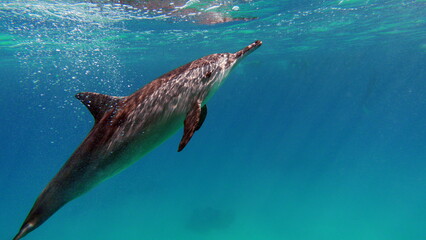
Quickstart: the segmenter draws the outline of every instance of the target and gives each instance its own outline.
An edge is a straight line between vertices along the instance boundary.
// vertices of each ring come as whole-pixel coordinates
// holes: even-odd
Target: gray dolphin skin
[[[183,126],[184,132],[178,148],[180,152],[187,144],[193,135],[201,126],[207,114],[206,102],[216,91],[233,68],[239,61],[262,45],[262,41],[256,41],[236,53],[222,53],[209,55],[186,64],[161,76],[129,96],[125,97],[116,97],[95,93],[87,92],[79,93],[75,96],[89,109],[95,120],[94,126],[88,135],[38,197],[18,233],[12,240],[19,240],[42,224],[65,204],[90,190],[98,184],[123,170],[166,140]]]
[[[233,17],[228,12],[207,10],[201,8],[209,8],[209,6],[236,6],[240,1],[229,1],[205,0],[199,1],[189,0],[87,0],[88,2],[98,4],[101,6],[104,4],[119,4],[123,6],[130,6],[148,12],[161,11],[162,15],[170,17],[175,17],[179,19],[192,21],[199,24],[209,24],[207,25],[238,21],[250,21],[258,18],[254,17]]]

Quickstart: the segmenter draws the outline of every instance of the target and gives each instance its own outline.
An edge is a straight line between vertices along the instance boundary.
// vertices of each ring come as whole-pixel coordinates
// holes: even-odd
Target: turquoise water
[[[155,12],[147,13],[117,5],[82,3],[78,1],[0,1],[0,135],[1,152],[0,169],[0,237],[9,240],[16,234],[37,196],[88,133],[93,123],[90,113],[73,95],[81,91],[92,91],[113,95],[128,95],[162,74],[195,59],[217,52],[235,52],[258,38],[264,45],[242,61],[209,103],[209,112],[204,124],[181,154],[176,152],[181,136],[180,132],[122,173],[106,181],[85,195],[69,203],[25,239],[75,239],[224,240],[228,239],[261,240],[330,240],[334,239],[421,240],[426,239],[426,9],[426,1],[377,1],[359,0],[315,1],[189,1],[189,7],[199,12],[214,11],[236,17],[256,17],[256,20],[204,25],[185,17]]]

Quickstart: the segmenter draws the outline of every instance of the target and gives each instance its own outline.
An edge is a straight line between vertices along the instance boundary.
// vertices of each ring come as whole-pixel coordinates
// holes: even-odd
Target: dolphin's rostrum
[[[193,135],[202,125],[207,113],[206,102],[215,92],[232,69],[239,61],[261,45],[262,41],[256,41],[236,53],[223,53],[209,55],[191,62],[161,76],[129,96],[125,97],[116,97],[95,93],[86,92],[77,94],[76,97],[89,109],[95,120],[95,124],[86,138],[41,193],[37,199],[19,231],[13,240],[18,240],[38,227],[66,203],[85,193],[101,182],[121,171],[163,142],[184,125],[184,133],[178,148],[180,152],[187,144]]]

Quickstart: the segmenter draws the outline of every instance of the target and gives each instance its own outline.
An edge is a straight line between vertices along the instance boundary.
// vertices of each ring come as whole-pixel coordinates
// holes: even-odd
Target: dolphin
[[[235,53],[222,53],[209,55],[186,64],[159,77],[127,97],[118,97],[89,92],[77,93],[76,97],[87,107],[94,117],[94,126],[84,140],[45,188],[38,197],[16,236],[12,240],[19,240],[42,224],[65,204],[87,192],[98,184],[120,172],[138,160],[166,140],[183,126],[183,136],[178,147],[179,152],[183,150],[193,135],[202,125],[207,114],[207,108],[206,103],[222,84],[229,73],[242,59],[260,46],[262,42],[258,40],[239,51]]]
[[[184,19],[200,24],[210,25],[238,21],[250,21],[258,18],[256,17],[234,17],[229,14],[230,13],[214,10],[219,7],[229,7],[233,5],[233,1],[210,1],[176,0],[105,0],[89,0],[90,3],[101,4],[99,5],[110,3],[115,4],[119,4],[125,7],[130,6],[137,9],[145,11],[147,13],[156,13],[165,16]]]

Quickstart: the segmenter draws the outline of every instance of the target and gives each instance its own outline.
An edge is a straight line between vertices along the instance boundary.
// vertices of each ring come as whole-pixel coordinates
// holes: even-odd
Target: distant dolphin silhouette
[[[95,119],[94,126],[86,138],[38,197],[14,240],[18,240],[38,227],[64,205],[68,202],[87,192],[101,182],[123,170],[163,142],[184,125],[184,133],[177,150],[182,151],[193,135],[202,125],[207,113],[206,102],[217,90],[234,66],[242,59],[261,45],[262,41],[256,41],[236,53],[228,53],[212,54],[186,64],[161,76],[129,96],[125,97],[116,97],[95,93],[85,92],[75,95],[89,110]]]
[[[194,3],[199,3],[199,1],[177,0],[108,0],[89,0],[89,2],[94,3],[98,3],[103,4],[108,3],[112,3],[131,6],[135,8],[140,9],[146,11],[160,11],[163,15],[175,17],[182,18],[194,21],[196,23],[209,25],[214,24],[230,22],[237,21],[248,21],[253,20],[258,18],[254,17],[233,17],[229,14],[224,12],[210,10],[210,11],[203,10],[203,11],[194,6]],[[228,5],[230,4],[222,1],[216,1],[217,5],[216,6]],[[204,4],[214,4],[211,0],[207,1],[204,0]],[[215,9],[214,7],[211,9]]]

